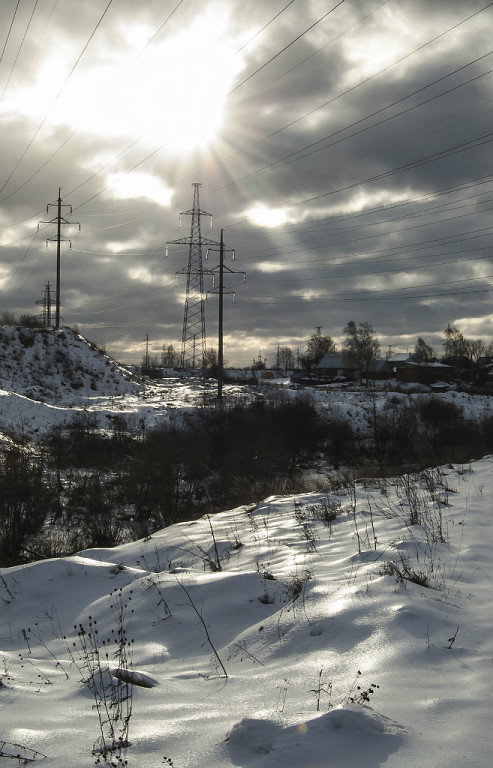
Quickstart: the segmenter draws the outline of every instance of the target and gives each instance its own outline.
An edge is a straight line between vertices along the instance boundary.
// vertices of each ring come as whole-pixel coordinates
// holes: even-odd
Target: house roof
[[[317,365],[317,369],[338,369],[342,368],[349,369],[356,369],[357,365],[345,362],[345,356],[341,353],[337,354],[326,354]]]
[[[377,359],[371,361],[368,370],[370,372],[391,371],[392,367],[391,362],[385,359],[381,358]]]
[[[449,365],[438,362],[420,362],[408,361],[407,366],[413,367],[426,368],[440,368],[449,369],[453,367]]]
[[[401,352],[403,353],[396,353],[389,357],[388,361],[391,365],[395,365],[397,363],[402,363],[410,361],[416,361],[420,357],[415,353],[411,353],[405,352],[407,353]]]

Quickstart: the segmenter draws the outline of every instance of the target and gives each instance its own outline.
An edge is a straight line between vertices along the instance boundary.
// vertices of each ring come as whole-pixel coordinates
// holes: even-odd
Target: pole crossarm
[[[187,238],[182,238],[174,240],[167,241],[165,245],[178,244],[185,244],[189,245],[192,241],[192,237],[185,237]],[[210,245],[219,246],[219,242],[211,240],[207,238],[201,237],[201,245]]]

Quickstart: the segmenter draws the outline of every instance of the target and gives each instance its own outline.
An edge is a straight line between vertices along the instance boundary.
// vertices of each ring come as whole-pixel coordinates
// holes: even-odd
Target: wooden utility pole
[[[220,241],[220,248],[219,252],[220,256],[219,263],[219,289],[218,287],[219,297],[218,324],[218,398],[222,398],[223,382],[223,367],[224,363],[223,354],[223,305],[224,283],[224,230],[221,228]]]
[[[222,399],[222,395],[224,374],[223,317],[224,277],[225,270],[229,274],[242,274],[245,282],[246,278],[245,272],[239,272],[224,265],[224,255],[226,250],[224,246],[224,230],[221,228],[221,233],[219,247],[219,265],[203,272],[213,276],[213,290],[209,293],[219,293],[218,334],[218,399]],[[219,285],[215,291],[215,279],[216,273],[219,273]],[[226,249],[231,250],[233,260],[235,257],[235,253],[233,249]],[[235,296],[234,291],[225,291],[231,293]]]
[[[145,368],[148,373],[149,369],[149,336],[147,332],[146,336],[145,347],[145,359],[144,357],[145,363]]]
[[[58,200],[54,203],[50,203],[45,207],[48,214],[49,208],[56,206],[57,210],[57,215],[52,219],[48,221],[42,221],[38,222],[38,232],[41,223],[50,224],[57,224],[57,234],[56,238],[48,238],[46,242],[46,248],[49,242],[54,240],[57,244],[56,286],[55,297],[56,304],[55,317],[55,328],[60,328],[60,322],[61,290],[60,288],[61,274],[61,242],[68,242],[71,249],[71,241],[62,236],[62,224],[78,226],[79,232],[81,227],[79,222],[70,222],[61,216],[62,208],[67,207],[72,214],[72,206],[62,202],[61,193],[61,188],[58,189]]]

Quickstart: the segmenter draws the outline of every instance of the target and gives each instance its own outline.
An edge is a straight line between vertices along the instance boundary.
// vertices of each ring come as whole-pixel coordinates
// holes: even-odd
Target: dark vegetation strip
[[[358,440],[347,420],[322,416],[307,396],[291,400],[261,401],[223,408],[205,407],[181,422],[166,422],[143,435],[120,418],[115,419],[111,433],[102,433],[90,415],[76,418],[69,428],[53,430],[35,455],[21,446],[8,447],[0,456],[0,567],[41,558],[64,555],[95,546],[105,546],[146,536],[168,525],[243,504],[253,503],[271,494],[303,491],[303,473],[315,460],[329,469],[345,468],[357,476],[400,474],[450,462],[464,462],[493,452],[493,416],[486,416],[476,421],[466,419],[459,406],[436,397],[424,397],[411,401],[390,397],[383,411],[374,411],[371,437]]]

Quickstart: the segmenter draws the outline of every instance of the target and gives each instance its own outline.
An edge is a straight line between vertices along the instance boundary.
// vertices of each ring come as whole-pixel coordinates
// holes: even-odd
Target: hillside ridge
[[[0,326],[0,388],[43,402],[58,402],[62,396],[121,395],[133,392],[138,388],[138,384],[132,381],[129,372],[77,332],[67,326],[61,329],[43,328],[28,328],[20,326]]]

